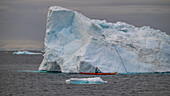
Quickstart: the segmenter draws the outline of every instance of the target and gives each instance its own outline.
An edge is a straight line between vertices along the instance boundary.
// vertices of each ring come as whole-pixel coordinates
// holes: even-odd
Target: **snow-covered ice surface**
[[[92,78],[71,78],[67,80],[66,81],[67,84],[98,84],[107,83],[107,81],[103,81],[100,77],[96,77]]]
[[[12,54],[19,55],[23,54],[34,55],[38,55],[43,53],[38,53],[26,51],[17,51],[19,52],[15,52]]]
[[[109,23],[104,20],[100,21],[101,20],[92,20],[75,11],[56,6],[53,6],[48,9],[47,26],[45,40],[45,51],[44,58],[39,68],[39,70],[55,71],[59,71],[67,73],[92,72],[94,72],[96,66],[103,72],[109,72],[128,73],[133,72],[137,73],[144,72],[165,72],[170,71],[170,36],[159,30],[154,30],[148,26],[144,26],[139,28],[124,22]]]

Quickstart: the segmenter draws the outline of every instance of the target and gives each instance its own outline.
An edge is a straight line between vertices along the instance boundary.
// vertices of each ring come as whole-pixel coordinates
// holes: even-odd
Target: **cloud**
[[[23,41],[9,40],[4,41],[6,40],[0,40],[0,50],[42,50],[43,48],[43,43],[42,42],[34,41],[25,41],[21,40]]]
[[[99,15],[102,14],[115,16],[113,15],[117,14],[170,14],[170,6],[164,5],[125,5],[121,6],[102,6],[86,7],[74,7],[71,9],[76,10],[80,12],[81,10],[82,12],[88,14],[86,13]]]
[[[12,10],[13,9],[8,6],[4,5],[0,5],[0,10],[1,14],[3,12],[8,12]]]
[[[6,43],[5,42],[1,42],[0,40],[0,48],[6,45]]]

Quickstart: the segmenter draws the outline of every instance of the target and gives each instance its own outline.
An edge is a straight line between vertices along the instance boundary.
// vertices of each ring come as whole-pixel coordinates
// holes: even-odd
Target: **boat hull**
[[[81,74],[92,75],[116,75],[117,73],[118,72],[110,73],[90,73],[80,72]]]

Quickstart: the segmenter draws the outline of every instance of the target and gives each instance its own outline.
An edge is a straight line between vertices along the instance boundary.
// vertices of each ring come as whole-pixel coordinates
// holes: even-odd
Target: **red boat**
[[[110,73],[90,73],[80,72],[81,74],[92,75],[116,75],[117,73],[118,72]]]

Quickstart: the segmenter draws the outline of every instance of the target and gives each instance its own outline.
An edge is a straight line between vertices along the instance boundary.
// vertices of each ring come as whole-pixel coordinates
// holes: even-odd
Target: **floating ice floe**
[[[39,55],[43,53],[38,53],[25,51],[17,51],[19,52],[15,52],[12,54],[18,55],[22,54],[35,55]]]
[[[92,78],[71,78],[67,80],[66,81],[67,84],[98,84],[107,83],[107,81],[103,81],[100,77],[96,77]]]
[[[131,73],[160,72],[165,72],[170,71],[170,36],[165,33],[158,30],[153,29],[148,26],[138,27],[128,24],[124,22],[110,23],[103,20],[102,21],[98,20],[92,20],[75,11],[64,8],[57,6],[53,6],[48,9],[47,25],[45,39],[44,43],[45,47],[45,51],[44,58],[38,70],[55,71],[59,71],[67,73],[92,72],[93,74],[97,66],[102,72],[107,73],[117,72],[120,73]]]

